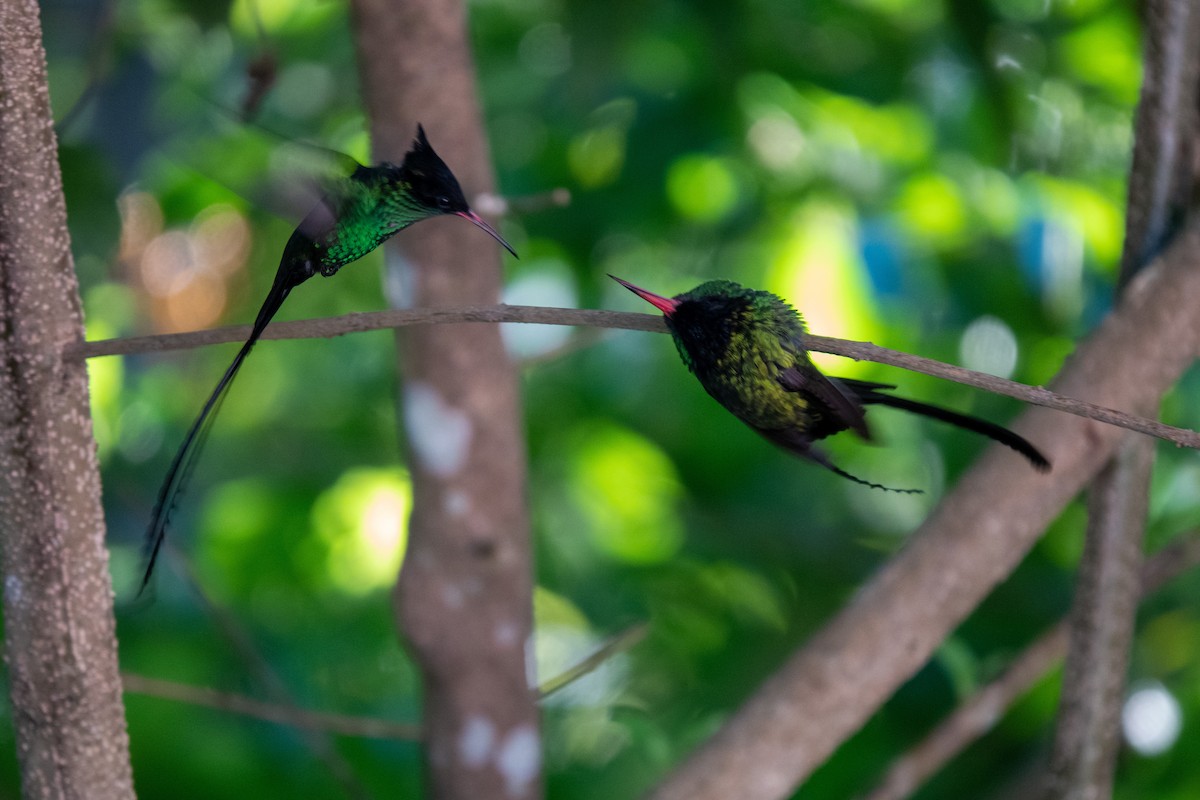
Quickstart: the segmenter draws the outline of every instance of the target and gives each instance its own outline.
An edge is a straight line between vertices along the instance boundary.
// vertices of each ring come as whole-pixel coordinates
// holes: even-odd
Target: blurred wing
[[[315,143],[294,139],[262,124],[243,120],[237,111],[198,93],[199,102],[179,121],[180,129],[162,147],[168,160],[182,166],[193,175],[221,186],[251,205],[293,223],[304,218],[326,193],[330,184],[353,175],[361,166],[357,160],[344,152]]]
[[[366,169],[352,158],[342,153],[315,145],[290,142],[274,149],[270,157],[266,190],[272,199],[271,207],[285,209],[285,218],[302,221],[298,227],[312,238],[332,227],[340,212],[335,198],[342,197],[348,179]]]
[[[329,191],[315,198],[307,212],[297,226],[296,233],[302,235],[312,242],[327,242],[330,235],[335,228],[340,217],[340,205],[334,192]]]

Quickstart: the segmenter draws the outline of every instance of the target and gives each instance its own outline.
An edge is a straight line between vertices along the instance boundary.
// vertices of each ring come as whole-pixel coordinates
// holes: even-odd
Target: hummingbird
[[[139,592],[147,586],[167,530],[169,517],[190,476],[220,404],[245,359],[292,290],[316,274],[330,278],[344,266],[363,257],[393,235],[416,222],[441,215],[462,216],[486,232],[515,257],[516,252],[493,227],[471,210],[453,173],[431,147],[422,126],[418,125],[416,138],[400,165],[384,162],[368,168],[345,156],[354,166],[351,175],[328,182],[319,203],[309,211],[286,243],[273,284],[257,315],[250,334],[204,404],[171,463],[158,494],[145,540],[146,566]]]
[[[770,292],[747,288],[727,280],[712,280],[672,298],[660,296],[612,275],[613,279],[661,311],[682,360],[712,397],[757,433],[792,454],[814,462],[851,481],[874,488],[911,494],[920,490],[895,489],[858,478],[838,468],[814,442],[849,429],[865,440],[872,439],[866,418],[866,405],[883,405],[928,417],[986,436],[1017,451],[1041,472],[1050,470],[1049,460],[1023,437],[995,423],[887,393],[893,385],[826,376],[811,361],[802,341],[807,329],[801,315],[783,299]]]

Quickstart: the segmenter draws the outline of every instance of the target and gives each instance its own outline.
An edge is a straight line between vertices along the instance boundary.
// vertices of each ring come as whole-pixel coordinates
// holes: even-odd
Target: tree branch
[[[617,655],[630,649],[642,641],[649,632],[649,623],[638,623],[612,637],[593,652],[576,664],[565,671],[543,682],[538,689],[539,699],[544,699],[568,686],[589,674]]]
[[[916,745],[893,761],[877,787],[864,796],[863,800],[905,800],[952,759],[994,727],[1009,707],[1066,655],[1069,633],[1068,622],[1064,619],[1047,631],[1015,658],[1002,675],[964,701]],[[1200,530],[1183,535],[1148,559],[1142,566],[1140,595],[1143,599],[1172,580],[1200,564]]]
[[[473,323],[523,323],[577,326],[665,333],[667,329],[661,316],[641,313],[510,305],[491,306],[464,306],[353,313],[334,317],[273,323],[263,335],[263,339],[328,338],[354,332],[421,325]],[[804,344],[809,350],[894,366],[988,391],[1032,404],[1095,420],[1169,441],[1183,447],[1200,448],[1200,432],[1179,428],[1055,392],[949,364],[863,342],[807,335]],[[250,326],[235,326],[203,331],[110,339],[73,343],[64,349],[64,359],[76,359],[168,351],[243,340],[250,334]]]
[[[121,676],[125,693],[149,696],[210,708],[309,731],[356,737],[413,741],[421,738],[421,726],[414,723],[400,723],[382,719],[308,710],[278,702],[267,702],[239,694],[149,677],[122,671]],[[619,653],[627,651],[645,638],[649,627],[647,623],[639,623],[609,639],[602,646],[566,671],[547,680],[536,692],[537,699],[542,700],[585,676]]]
[[[62,362],[62,345],[83,335],[83,323],[52,118],[38,3],[30,0],[0,3],[0,509],[0,557],[3,563],[4,657],[23,798],[121,800],[134,797],[126,724],[121,699],[112,593],[96,446],[88,404],[88,377],[80,362]]]
[[[642,313],[527,306],[500,305],[402,309],[352,313],[331,317],[292,321],[273,322],[263,334],[262,339],[331,338],[349,333],[423,325],[474,323],[524,323],[665,332],[666,328],[660,316]],[[129,355],[190,349],[214,344],[245,341],[252,327],[244,325],[191,332],[128,337],[72,343],[64,349],[64,358],[76,360],[113,355]]]
[[[1089,800],[1111,797],[1119,745],[1120,718],[1133,638],[1154,454],[1153,442],[1128,435],[1089,488],[1087,532],[1070,615],[1071,632],[1051,753],[1039,793],[1044,800]],[[1200,14],[1192,0],[1151,0],[1144,4],[1144,75],[1134,132],[1135,148],[1130,170],[1124,244],[1117,290],[1117,298],[1178,230],[1192,204],[1197,172],[1193,157],[1199,120],[1197,104],[1200,86]],[[1152,414],[1160,405],[1160,398],[1150,397],[1135,411]]]
[[[380,739],[415,740],[420,737],[420,725],[399,723],[386,720],[307,710],[296,707],[261,701],[241,694],[231,693],[123,672],[122,677],[125,692],[167,699],[242,715],[290,727],[339,735]]]

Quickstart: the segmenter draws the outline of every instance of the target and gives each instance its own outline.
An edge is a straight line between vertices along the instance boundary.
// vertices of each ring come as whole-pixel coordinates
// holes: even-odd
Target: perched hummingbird
[[[258,313],[249,337],[234,358],[200,412],[171,463],[161,487],[146,536],[146,568],[140,589],[146,589],[166,532],[169,516],[191,473],[221,401],[245,359],[292,289],[318,273],[329,278],[345,265],[363,257],[399,231],[419,221],[441,215],[455,215],[473,222],[516,257],[514,249],[487,223],[470,208],[453,173],[431,147],[420,124],[415,141],[399,166],[384,161],[373,168],[357,164],[351,175],[329,183],[319,203],[305,217],[286,244],[274,282]]]
[[[883,405],[923,415],[990,437],[1022,454],[1040,471],[1050,470],[1049,461],[1024,438],[999,425],[938,407],[886,394],[894,386],[826,376],[811,362],[802,340],[806,328],[801,315],[781,298],[769,292],[750,289],[726,280],[713,280],[672,298],[659,296],[611,275],[615,280],[662,311],[681,358],[709,394],[742,421],[770,441],[795,455],[815,462],[841,476],[870,487],[908,492],[867,482],[838,468],[813,443],[849,428],[868,441],[871,437],[865,417],[867,405]]]

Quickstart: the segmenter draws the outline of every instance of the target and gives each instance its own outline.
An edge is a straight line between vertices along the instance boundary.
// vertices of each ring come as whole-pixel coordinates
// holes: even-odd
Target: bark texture
[[[915,793],[948,762],[996,726],[1013,703],[1062,660],[1068,648],[1069,624],[1065,619],[1043,634],[1012,661],[1004,673],[966,699],[915,746],[894,761],[875,789],[863,796],[863,800],[904,800]],[[1193,531],[1180,537],[1145,561],[1140,572],[1140,597],[1144,598],[1169,582],[1200,565],[1200,531]],[[1026,797],[1022,794],[1012,793],[1012,797]]]
[[[1093,483],[1089,493],[1087,534],[1070,620],[1070,642],[1055,734],[1055,743],[1043,796],[1047,800],[1097,800],[1110,797],[1120,732],[1120,718],[1140,587],[1140,570],[1154,452],[1153,442],[1127,434],[1115,455]]]
[[[1119,740],[1121,711],[1134,632],[1138,587],[1154,453],[1153,442],[1129,434],[1090,489],[1087,535],[1071,616],[1071,636],[1053,748],[1042,794],[1046,800],[1102,800],[1111,797]],[[1194,204],[1200,109],[1200,9],[1190,0],[1150,0],[1146,4],[1143,86],[1135,123],[1135,148],[1129,182],[1125,240],[1118,289],[1118,301],[1132,280],[1179,230]],[[1140,413],[1153,416],[1160,398],[1148,398]]]
[[[426,775],[431,798],[505,797],[517,800],[541,797],[541,753],[537,710],[528,681],[526,649],[531,633],[532,570],[530,565],[524,438],[520,412],[518,372],[505,351],[499,326],[458,325],[415,328],[398,333],[403,383],[401,406],[415,497],[407,553],[395,596],[402,631],[423,672]],[[477,100],[463,4],[444,0],[354,0],[352,8],[363,86],[377,158],[398,161],[412,140],[419,120],[425,127],[431,143],[459,178],[468,198],[493,188],[493,178]],[[397,237],[388,254],[407,291],[408,305],[433,306],[497,303],[502,282],[499,246],[461,219],[445,218],[423,223]]]
[[[90,416],[86,367],[81,361],[62,359],[63,348],[83,338],[81,307],[71,254],[49,100],[37,4],[31,0],[0,4],[0,510],[0,548],[3,564],[4,646],[24,797],[106,800],[133,796],[119,675],[98,466]]]

